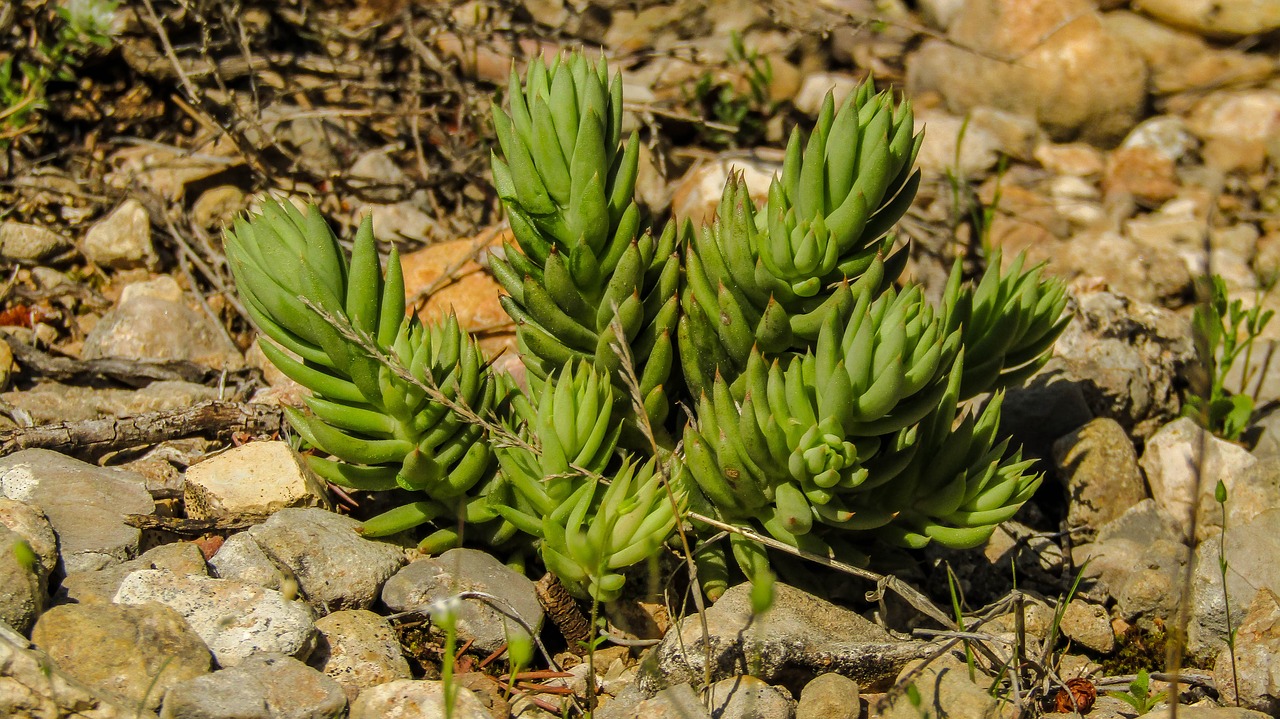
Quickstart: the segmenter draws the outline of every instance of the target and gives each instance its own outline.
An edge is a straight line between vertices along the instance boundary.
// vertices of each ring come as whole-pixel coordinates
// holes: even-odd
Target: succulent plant
[[[539,439],[539,451],[517,446],[498,448],[503,480],[513,486],[516,502],[493,504],[493,510],[524,531],[538,538],[539,550],[545,565],[578,597],[608,601],[619,596],[624,584],[623,570],[653,557],[672,533],[683,498],[669,496],[655,457],[643,462],[630,455],[616,456],[615,450],[621,423],[613,414],[613,387],[586,363],[567,365],[561,373],[548,377],[535,408],[526,400],[516,404],[528,434]]]
[[[287,407],[285,415],[306,443],[332,457],[308,456],[308,463],[321,478],[343,487],[373,491],[399,488],[422,493],[423,498],[366,522],[365,534],[388,535],[434,519],[463,517],[477,524],[496,519],[484,495],[496,465],[484,428],[463,415],[486,416],[506,389],[492,373],[474,339],[461,330],[452,316],[441,326],[424,326],[414,317],[405,317],[405,288],[397,254],[392,251],[384,277],[368,217],[355,235],[350,262],[333,234],[314,206],[304,215],[290,203],[267,201],[258,217],[238,220],[225,237],[227,257],[250,316],[263,335],[259,346],[278,369],[313,392],[305,400],[310,412]],[[514,528],[498,522],[501,528],[490,540],[513,536]],[[437,545],[452,529],[432,541]]]
[[[768,354],[811,348],[823,320],[831,311],[846,312],[853,302],[842,283],[859,278],[878,256],[882,259],[882,287],[894,282],[906,262],[906,247],[893,251],[893,239],[885,236],[910,205],[919,183],[919,173],[911,166],[923,135],[914,134],[914,117],[907,101],[895,106],[890,93],[872,95],[869,81],[845,99],[838,111],[829,92],[804,149],[798,129],[791,134],[781,175],[772,181],[766,206],[759,214],[739,178],[730,178],[713,225],[690,237],[685,262],[687,281],[682,297],[683,315],[678,342],[686,380],[696,397],[708,388],[717,371],[731,380],[742,370],[752,344]]]
[[[634,133],[621,145],[621,78],[610,79],[605,62],[593,65],[578,53],[546,64],[540,59],[531,62],[524,85],[513,71],[508,93],[509,111],[495,107],[493,116],[502,155],[492,155],[494,181],[519,247],[506,243],[503,256],[492,261],[493,272],[508,294],[501,302],[516,323],[519,348],[535,384],[573,360],[589,360],[624,390],[613,343],[624,340],[634,361],[646,412],[652,425],[661,427],[670,409],[665,387],[675,357],[673,343],[678,307],[679,258],[675,253],[675,226],[658,237],[640,233],[640,216],[634,197],[639,145]],[[624,409],[630,410],[624,392],[617,393]],[[615,319],[625,335],[616,337]]]

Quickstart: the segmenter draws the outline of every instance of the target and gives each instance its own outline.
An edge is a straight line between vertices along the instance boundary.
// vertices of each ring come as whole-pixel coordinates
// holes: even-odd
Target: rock
[[[1129,196],[1149,205],[1166,201],[1176,196],[1179,186],[1176,174],[1176,162],[1154,148],[1144,146],[1128,147],[1123,146],[1108,156],[1103,184],[1103,188],[1108,197]]]
[[[930,663],[911,681],[918,690],[920,701],[919,708],[902,693],[895,696],[886,712],[877,715],[886,719],[918,719],[923,715],[943,717],[992,718],[1012,715],[1001,711],[1002,700],[992,696],[989,687],[991,680],[984,675],[978,675],[976,681],[971,678],[963,660],[952,655],[947,655],[941,659]],[[912,662],[902,670],[903,675],[919,667],[922,662]]]
[[[248,576],[240,576],[240,569],[263,565],[291,573],[303,598],[321,614],[344,609],[368,609],[378,597],[383,585],[405,562],[403,549],[390,543],[365,539],[355,531],[360,523],[355,519],[322,509],[282,509],[265,522],[229,538],[210,562],[220,577],[254,581]]]
[[[1237,628],[1236,644],[1233,657],[1231,647],[1222,648],[1213,667],[1214,680],[1224,702],[1265,713],[1271,717],[1280,712],[1280,684],[1277,680],[1280,670],[1276,660],[1280,655],[1280,599],[1269,589],[1260,589],[1250,605],[1242,623]]]
[[[374,149],[364,153],[355,159],[348,171],[353,188],[357,190],[360,197],[379,202],[395,202],[405,194],[404,185],[406,178],[404,172],[390,157],[385,149]]]
[[[1056,175],[1066,175],[1078,177],[1086,177],[1098,175],[1103,171],[1105,158],[1099,150],[1085,143],[1070,143],[1064,144],[1042,143],[1033,150],[1033,157],[1046,169]]]
[[[219,665],[225,668],[237,665],[256,654],[274,652],[305,659],[314,648],[316,631],[311,611],[305,603],[290,600],[279,592],[237,581],[194,576],[181,576],[165,570],[138,570],[124,579],[114,599],[117,604],[139,604],[155,602],[171,607],[184,617],[213,653]]]
[[[171,277],[163,275],[147,282],[131,284],[124,289],[119,303],[98,322],[86,338],[82,355],[84,359],[117,358],[156,362],[185,360],[217,369],[237,370],[244,366],[243,357],[222,331],[204,314],[188,307],[183,300],[182,291]]]
[[[60,234],[40,226],[5,220],[0,223],[0,256],[10,260],[38,262],[48,259],[71,248],[72,243]]]
[[[70,719],[155,719],[155,714],[109,694],[88,687],[59,668],[47,654],[31,647],[29,642],[10,628],[0,623],[0,715],[18,719],[52,717],[66,717]]]
[[[395,612],[421,609],[465,591],[477,591],[489,593],[498,597],[535,630],[541,626],[544,614],[536,595],[532,581],[504,565],[489,554],[471,549],[460,548],[447,551],[435,558],[417,560],[409,563],[387,581],[383,588],[381,597],[384,604]],[[491,652],[506,644],[508,636],[528,635],[522,627],[485,602],[471,598],[462,602],[456,619],[459,641],[473,640],[474,649],[484,652]]]
[[[161,716],[165,719],[221,719],[247,717],[270,719],[326,719],[342,716],[347,707],[347,701],[341,687],[333,680],[291,657],[277,654],[267,654],[249,658],[235,668],[223,669],[173,686],[166,695]]]
[[[464,330],[481,333],[480,346],[492,358],[503,352],[518,356],[514,336],[514,325],[498,300],[503,291],[496,280],[474,260],[495,248],[500,248],[504,240],[514,243],[513,236],[506,232],[482,231],[477,237],[433,244],[404,256],[402,262],[407,298],[412,302],[419,299],[421,293],[431,290],[419,316],[424,322],[441,323],[450,312],[457,316],[459,325]],[[506,332],[494,331],[506,327]]]
[[[1162,428],[1148,440],[1140,461],[1157,506],[1172,516],[1183,534],[1188,535],[1191,528],[1191,511],[1198,510],[1197,541],[1216,535],[1221,526],[1219,509],[1214,500],[1215,483],[1222,481],[1230,494],[1234,493],[1242,477],[1258,460],[1242,447],[1207,434],[1191,418],[1180,418]],[[1229,508],[1233,509],[1242,503],[1228,501]],[[1255,507],[1248,519],[1258,513]],[[1242,522],[1246,517],[1236,515]]]
[[[458,687],[453,687],[456,692],[452,714],[446,715],[443,683],[438,681],[401,679],[383,684],[363,691],[350,707],[349,719],[449,719],[494,719],[472,692]]]
[[[673,215],[682,221],[689,220],[696,229],[713,220],[729,176],[730,172],[741,172],[751,197],[760,206],[766,201],[770,184],[774,176],[781,168],[780,163],[769,161],[749,155],[726,155],[694,165],[683,177],[676,181],[671,202]]]
[[[1190,338],[1189,321],[1167,310],[1106,291],[1080,291],[1074,293],[1068,307],[1075,317],[1057,341],[1053,363],[1061,359],[1061,367],[1069,379],[1078,383],[1094,416],[1110,417],[1136,437],[1146,437],[1179,413],[1181,405],[1179,393],[1184,373],[1197,360]]]
[[[831,93],[837,109],[850,93],[856,90],[860,83],[857,78],[845,73],[813,72],[806,74],[793,102],[797,110],[812,117],[818,115],[827,94]]]
[[[1077,234],[1050,262],[1050,269],[1059,276],[1100,278],[1115,292],[1142,302],[1172,306],[1182,306],[1191,294],[1193,278],[1182,256],[1169,247],[1143,243],[1110,230],[1102,229]],[[1096,261],[1099,256],[1106,256],[1108,260],[1105,264]]]
[[[217,388],[184,381],[158,381],[136,390],[61,385],[57,383],[42,383],[28,390],[7,392],[0,396],[5,401],[29,414],[36,424],[98,419],[105,417],[127,417],[150,412],[186,409],[199,402],[214,400],[219,397]]]
[[[1269,0],[1134,0],[1134,7],[1169,24],[1184,27],[1205,35],[1217,37],[1234,37],[1264,33],[1280,27],[1280,6]]]
[[[1102,23],[1092,3],[1085,0],[982,0],[965,3],[950,27],[948,41],[930,40],[908,59],[908,89],[912,97],[928,91],[939,92],[952,112],[961,116],[971,108],[984,105],[1035,118],[1054,140],[1079,139],[1106,144],[1120,139],[1139,118],[1145,103],[1147,70],[1141,58],[1128,43],[1112,35]],[[985,53],[973,53],[969,47],[982,47]],[[1012,63],[995,57],[1017,58]]]
[[[1139,468],[1136,452],[1124,429],[1114,419],[1098,418],[1055,442],[1053,456],[1058,475],[1064,482],[1068,497],[1067,526],[1073,528],[1097,528],[1117,518],[1147,496],[1146,484]]]
[[[1066,637],[1090,650],[1103,654],[1109,654],[1116,649],[1116,640],[1109,615],[1103,606],[1078,599],[1073,599],[1064,610],[1060,626],[1061,630]]]
[[[860,702],[856,700],[860,693],[859,685],[854,681],[840,674],[826,673],[816,677],[805,685],[802,691],[795,715],[797,719],[859,719],[861,712]]]
[[[375,238],[382,242],[397,243],[407,241],[421,242],[435,239],[440,230],[434,218],[421,208],[423,204],[414,199],[388,204],[372,204],[358,207],[356,216],[372,215]],[[416,192],[411,197],[417,199],[420,195]]]
[[[310,657],[309,664],[335,680],[342,686],[349,701],[354,701],[361,691],[395,680],[411,678],[410,668],[403,654],[395,631],[387,619],[368,610],[340,610],[318,619],[316,626],[320,636],[316,649]]]
[[[185,472],[184,501],[188,517],[203,518],[251,515],[266,516],[286,508],[328,506],[326,487],[306,465],[298,454],[285,441],[259,441],[248,443],[211,457],[192,466]]]
[[[1212,657],[1224,646],[1227,633],[1227,617],[1224,590],[1230,597],[1232,627],[1241,627],[1246,612],[1259,590],[1264,589],[1280,593],[1280,568],[1273,559],[1280,550],[1280,509],[1268,508],[1248,521],[1234,525],[1229,524],[1222,539],[1214,538],[1201,542],[1196,550],[1194,571],[1191,588],[1192,615],[1188,635],[1188,650],[1194,655]],[[1229,563],[1225,591],[1218,561],[1224,553]]]
[[[1132,507],[1117,519],[1101,527],[1094,543],[1076,546],[1073,551],[1073,564],[1080,567],[1089,562],[1083,573],[1088,581],[1084,583],[1088,596],[1102,600],[1107,596],[1115,597],[1117,614],[1129,621],[1149,621],[1155,618],[1166,619],[1178,611],[1182,573],[1190,554],[1178,534],[1177,526],[1172,518],[1158,510],[1153,500],[1147,499]],[[1101,582],[1101,587],[1089,588],[1091,582]]]
[[[1062,175],[1052,179],[1049,184],[1049,194],[1057,214],[1066,219],[1073,228],[1091,228],[1101,226],[1107,217],[1100,201],[1101,195],[1095,183],[1081,177],[1070,175]]]
[[[56,569],[59,558],[56,535],[46,515],[36,506],[0,496],[0,524],[24,538],[36,555],[38,563],[36,570],[43,583]]]
[[[1179,706],[1177,710],[1177,718],[1182,719],[1267,719],[1268,715],[1255,711],[1239,707],[1226,707],[1210,702],[1208,704],[1188,706]],[[1161,706],[1144,715],[1142,719],[1174,719],[1171,709],[1166,706]],[[1125,713],[1126,719],[1132,713]]]
[[[91,226],[84,237],[81,249],[87,260],[97,265],[118,269],[129,269],[155,265],[159,261],[152,243],[150,217],[145,207],[137,200],[129,198],[103,219]]]
[[[795,714],[796,702],[790,695],[752,676],[744,675],[718,681],[703,691],[710,699],[711,714],[716,719],[753,719],[757,717],[773,719],[791,719]]]
[[[1022,445],[1027,452],[1037,456],[1050,456],[1054,442],[1093,419],[1094,415],[1085,397],[1083,383],[1067,375],[1062,360],[1053,359],[1046,367],[1021,386],[1009,387],[1001,409],[1001,432],[1014,436],[1014,443]]]
[[[54,607],[41,616],[32,633],[32,641],[44,651],[66,672],[86,684],[114,694],[131,703],[153,711],[159,708],[166,692],[171,686],[211,671],[212,657],[207,647],[178,613],[166,606],[151,603],[137,606],[105,605],[65,605]]]
[[[712,682],[749,672],[765,681],[802,682],[820,673],[837,672],[863,683],[872,683],[893,675],[905,662],[926,652],[922,643],[894,641],[884,630],[855,613],[778,582],[772,607],[761,616],[752,616],[749,583],[732,587],[705,613],[709,636],[705,641],[699,617],[688,617],[653,650],[653,663],[646,663],[638,678],[641,688],[648,694],[668,686],[703,680],[705,662],[710,661]]]
[[[935,178],[945,177],[949,174],[958,178],[972,178],[984,174],[996,165],[1002,150],[999,139],[992,133],[968,120],[957,117],[944,112],[921,109],[916,116],[917,123],[927,128],[917,159],[917,165],[925,175]]]
[[[192,207],[191,214],[193,219],[199,226],[207,228],[224,226],[231,223],[237,214],[245,208],[246,200],[244,192],[238,187],[231,185],[220,185],[206,190],[197,198]]]
[[[94,466],[48,450],[29,448],[0,459],[0,496],[37,506],[44,512],[57,536],[61,558],[66,572],[98,569],[136,557],[140,548],[141,531],[123,522],[127,514],[154,514],[155,507],[141,477],[133,473]]]
[[[40,565],[38,559],[23,536],[0,525],[0,621],[25,634],[30,630],[43,609],[44,599],[43,583],[39,574]]]
[[[1119,11],[1104,14],[1103,21],[1113,33],[1126,39],[1143,57],[1150,72],[1149,87],[1154,95],[1169,95],[1197,90],[1203,91],[1235,86],[1246,86],[1263,83],[1273,70],[1273,62],[1263,54],[1245,52],[1239,49],[1211,46],[1201,37],[1131,12]]]
[[[964,6],[964,0],[919,0],[916,4],[926,23],[939,30],[946,31]]]
[[[188,185],[243,165],[243,156],[230,136],[223,135],[210,145],[186,149],[151,146],[126,147],[112,153],[105,164],[114,169],[106,174],[107,185],[125,190],[140,188],[171,202],[182,201]]]
[[[637,719],[641,717],[657,719],[713,719],[689,683],[669,687],[658,692],[653,696],[640,702],[633,714],[625,715],[628,719]]]
[[[208,570],[201,550],[195,542],[177,542],[152,548],[133,560],[91,571],[69,572],[61,583],[59,600],[83,604],[111,604],[123,580],[132,572],[144,569],[163,569],[182,576],[208,576]]]
[[[1189,127],[1204,143],[1201,153],[1206,164],[1222,172],[1239,171],[1249,173],[1262,171],[1269,147],[1280,137],[1280,92],[1274,90],[1258,89],[1254,90],[1222,91],[1209,94],[1193,107],[1188,118]]]

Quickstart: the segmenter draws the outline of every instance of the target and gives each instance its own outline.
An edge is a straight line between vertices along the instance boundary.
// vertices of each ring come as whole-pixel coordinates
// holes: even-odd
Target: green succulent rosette
[[[506,243],[503,256],[491,262],[492,271],[507,293],[502,305],[517,324],[517,338],[522,357],[535,384],[570,361],[588,360],[624,391],[615,344],[625,343],[633,360],[645,409],[652,425],[661,426],[671,409],[665,388],[673,364],[680,275],[674,226],[658,237],[640,231],[640,215],[634,197],[639,145],[634,133],[621,145],[621,77],[610,80],[605,62],[593,65],[577,53],[547,65],[540,59],[532,62],[523,85],[513,72],[506,111],[495,107],[494,122],[502,152],[491,157],[495,184],[508,216],[518,247]],[[618,402],[629,412],[625,391],[617,392]]]
[[[644,462],[616,452],[621,423],[613,413],[613,391],[610,383],[585,363],[567,365],[560,374],[548,377],[535,406],[529,401],[517,401],[517,412],[527,436],[538,438],[537,452],[529,447],[505,446],[498,449],[502,481],[509,486],[515,502],[493,503],[492,510],[535,538],[546,568],[556,574],[571,593],[580,598],[610,601],[620,596],[625,583],[625,569],[654,557],[673,532],[684,499],[673,503],[654,459]]]
[[[258,217],[239,219],[225,235],[226,254],[249,315],[264,337],[259,342],[264,353],[282,372],[313,392],[305,400],[309,412],[287,407],[286,417],[305,442],[330,457],[308,456],[310,467],[323,479],[346,488],[370,491],[403,489],[421,493],[423,498],[365,522],[364,534],[378,536],[401,531],[440,517],[490,524],[490,540],[499,541],[515,533],[486,508],[496,463],[483,427],[471,419],[488,415],[508,389],[491,371],[476,343],[451,317],[439,326],[424,326],[414,317],[406,317],[404,282],[397,254],[393,249],[383,274],[369,218],[360,225],[349,261],[331,230],[314,206],[305,215],[291,204],[267,201]]]

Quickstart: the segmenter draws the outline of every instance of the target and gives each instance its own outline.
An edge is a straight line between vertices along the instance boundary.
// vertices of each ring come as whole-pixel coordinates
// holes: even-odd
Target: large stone
[[[347,701],[342,689],[336,682],[292,657],[275,654],[267,654],[249,658],[238,666],[198,677],[172,687],[166,695],[161,716],[165,719],[287,719],[329,719],[342,716],[347,707]]]
[[[407,299],[412,302],[425,298],[419,317],[425,322],[440,323],[451,313],[456,315],[460,328],[478,334],[481,348],[492,358],[503,352],[517,356],[512,322],[498,300],[503,290],[493,277],[476,261],[492,249],[501,247],[504,240],[514,242],[510,233],[485,230],[475,237],[431,244],[402,258]]]
[[[1114,292],[1141,302],[1174,307],[1183,305],[1191,293],[1193,278],[1181,254],[1172,247],[1143,242],[1132,236],[1104,228],[1086,231],[1076,235],[1050,258],[1050,270],[1063,277],[1100,278]],[[1108,259],[1104,264],[1097,261],[1102,255]]]
[[[990,679],[984,684],[984,675],[972,679],[963,659],[952,655],[947,655],[930,663],[914,662],[903,669],[903,674],[920,670],[911,681],[917,689],[920,702],[918,706],[903,693],[896,693],[887,712],[874,715],[887,719],[918,719],[922,716],[951,717],[964,717],[968,719],[994,719],[1014,716],[1016,711],[1012,705],[993,695],[989,688]]]
[[[953,113],[962,115],[976,106],[989,106],[1035,118],[1057,140],[1078,138],[1102,143],[1118,141],[1139,118],[1146,100],[1146,65],[1129,44],[1108,32],[1090,0],[977,0],[966,3],[950,26],[947,41],[929,40],[908,61],[908,85],[912,95],[931,90],[940,93]]]
[[[382,602],[393,611],[425,610],[434,603],[445,601],[461,592],[476,591],[492,594],[499,598],[502,610],[479,598],[462,601],[457,616],[457,631],[460,641],[472,640],[475,649],[486,652],[494,651],[507,643],[509,636],[529,635],[523,627],[506,616],[506,611],[512,610],[536,631],[542,624],[544,614],[535,592],[533,582],[506,566],[490,555],[473,549],[461,548],[447,551],[438,557],[413,561],[388,580],[382,590]]]
[[[1223,648],[1217,657],[1213,670],[1215,682],[1224,701],[1275,716],[1280,713],[1280,598],[1270,589],[1260,589],[1249,606],[1242,623],[1238,626],[1234,651],[1229,647]]]
[[[856,682],[840,674],[829,673],[819,675],[805,685],[801,693],[796,712],[796,719],[857,719],[861,716],[860,687]]]
[[[94,466],[48,450],[27,449],[0,459],[0,496],[37,506],[45,513],[58,538],[61,558],[66,572],[97,569],[136,557],[140,548],[141,531],[124,523],[125,514],[153,514],[155,506],[142,478],[133,473]]]
[[[351,705],[348,719],[494,719],[479,699],[470,691],[457,686],[452,688],[455,693],[452,714],[446,713],[445,688],[440,681],[400,679],[364,691]]]
[[[46,515],[37,506],[0,496],[0,524],[13,531],[25,539],[36,555],[38,563],[37,571],[42,581],[47,580],[57,567],[59,557],[56,534]]]
[[[77,386],[54,383],[42,383],[28,390],[5,392],[0,398],[14,407],[26,412],[36,424],[91,420],[106,417],[125,417],[152,412],[186,409],[199,402],[219,399],[218,388],[182,381],[158,381],[136,390]]]
[[[322,509],[283,509],[266,521],[228,539],[210,562],[219,576],[261,583],[260,578],[269,570],[272,581],[264,584],[270,588],[281,588],[281,570],[293,576],[302,597],[320,614],[345,609],[368,609],[378,598],[383,585],[405,563],[404,550],[394,544],[362,538],[356,531],[360,523],[355,519]]]
[[[1234,37],[1264,33],[1280,27],[1280,5],[1272,0],[1134,0],[1134,7],[1172,25],[1181,26],[1209,36]]]
[[[1280,139],[1280,91],[1264,89],[1253,90],[1223,91],[1209,94],[1192,109],[1188,121],[1191,128],[1204,142],[1202,153],[1205,163],[1223,172],[1242,171],[1248,173],[1262,170],[1269,152]]]
[[[133,704],[152,710],[158,709],[169,686],[211,672],[212,656],[202,640],[176,611],[163,605],[150,603],[136,606],[110,605],[64,605],[52,608],[41,616],[32,633],[32,640],[70,675],[89,685],[114,694]]]
[[[189,361],[216,369],[238,370],[244,365],[243,357],[221,329],[205,313],[194,310],[186,304],[182,291],[171,277],[163,275],[153,280],[129,285],[124,289],[119,303],[99,321],[86,337],[82,354],[84,359],[117,358],[158,362],[178,360]]]
[[[42,719],[46,717],[65,717],[69,719],[155,719],[157,715],[130,702],[126,702],[110,694],[94,689],[75,679],[55,664],[46,653],[31,647],[30,642],[7,626],[0,623],[0,716],[22,719]]]
[[[291,600],[279,592],[237,581],[194,576],[180,576],[164,570],[139,570],[126,577],[113,600],[120,604],[139,604],[155,602],[171,607],[184,617],[213,653],[221,667],[235,666],[253,655],[274,652],[305,659],[315,647],[316,632],[312,612],[305,603]]]
[[[395,680],[411,678],[410,668],[403,654],[396,632],[387,619],[368,610],[342,610],[330,614],[315,622],[320,636],[318,644],[308,663],[341,684],[349,700],[354,701],[361,691]]]
[[[770,719],[791,719],[795,714],[796,702],[785,690],[780,690],[753,676],[745,675],[721,680],[704,689],[704,695],[708,696],[712,716],[716,719],[753,719],[766,716]]]
[[[154,265],[159,261],[152,243],[150,218],[145,207],[138,200],[129,198],[108,215],[88,229],[82,244],[82,251],[89,261],[101,266],[119,269],[128,269]]]
[[[1067,525],[1072,528],[1097,528],[1118,517],[1147,496],[1146,487],[1133,445],[1122,427],[1114,419],[1098,418],[1059,440],[1054,446],[1054,460],[1058,475],[1064,482],[1068,497]]]
[[[1198,541],[1217,534],[1221,527],[1220,510],[1214,499],[1215,485],[1221,480],[1228,491],[1228,505],[1233,511],[1238,507],[1244,511],[1233,516],[1239,522],[1251,519],[1262,508],[1248,501],[1229,501],[1238,488],[1244,493],[1245,487],[1242,479],[1258,460],[1242,447],[1210,435],[1189,418],[1180,418],[1162,428],[1148,440],[1140,461],[1157,506],[1174,518],[1183,534],[1190,535],[1193,510],[1197,512],[1196,537]],[[1265,491],[1258,481],[1248,490],[1255,493]]]
[[[1151,622],[1156,619],[1165,620],[1175,615],[1180,605],[1181,581],[1189,553],[1172,518],[1158,510],[1153,500],[1147,499],[1132,507],[1121,516],[1101,528],[1095,542],[1078,546],[1073,551],[1074,564],[1079,567],[1086,566],[1082,573],[1086,580],[1082,586],[1086,593],[1097,601],[1105,601],[1108,597],[1115,598],[1117,614],[1129,621]]]
[[[838,672],[863,683],[872,683],[893,676],[906,662],[928,652],[928,644],[896,641],[883,629],[848,610],[784,584],[777,583],[772,606],[761,616],[752,613],[749,583],[730,588],[705,614],[708,636],[704,636],[700,617],[688,617],[655,648],[652,662],[647,662],[639,677],[640,687],[650,694],[665,687],[688,682],[703,683],[708,661],[711,681],[749,673],[768,682],[797,682],[796,690],[816,674]]]
[[[1224,537],[1201,542],[1197,548],[1191,589],[1192,615],[1188,635],[1188,648],[1193,654],[1211,658],[1225,645],[1228,627],[1227,614],[1227,595],[1230,599],[1232,627],[1240,627],[1256,594],[1263,589],[1280,594],[1280,566],[1273,559],[1280,554],[1280,509],[1267,509],[1247,522],[1227,527]],[[1224,555],[1229,564],[1224,587],[1219,561]]]
[[[1272,74],[1274,62],[1263,53],[1251,53],[1240,49],[1209,44],[1201,37],[1132,12],[1118,11],[1104,14],[1104,22],[1112,32],[1128,40],[1144,58],[1150,72],[1149,87],[1153,94],[1166,95],[1194,90],[1209,90],[1225,87],[1250,85],[1263,82]]]
[[[192,518],[203,518],[251,515],[265,516],[286,508],[328,506],[326,488],[300,457],[285,441],[260,441],[245,444],[204,460],[190,467],[185,474],[184,499],[187,515]]]

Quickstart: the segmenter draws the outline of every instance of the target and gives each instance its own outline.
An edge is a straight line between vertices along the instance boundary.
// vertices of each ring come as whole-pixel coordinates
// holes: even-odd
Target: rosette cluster
[[[462,331],[452,316],[440,326],[424,326],[414,317],[406,317],[404,282],[398,257],[393,249],[384,275],[368,217],[353,237],[353,251],[349,261],[330,228],[313,206],[304,214],[288,202],[267,201],[258,216],[238,220],[224,236],[227,256],[247,311],[262,335],[259,346],[278,369],[311,391],[305,401],[309,412],[287,407],[286,418],[306,443],[330,457],[308,456],[309,465],[322,479],[350,489],[375,491],[399,488],[421,493],[422,498],[365,523],[367,535],[392,534],[439,517],[466,518],[479,524],[496,519],[483,495],[493,479],[496,462],[482,426],[463,415],[487,416],[506,389],[489,368],[473,337]],[[489,527],[499,532],[490,539],[510,538],[515,529],[498,522]]]
[[[610,80],[606,63],[592,64],[576,53],[547,65],[540,58],[531,63],[524,84],[512,73],[506,110],[494,106],[494,122],[501,149],[491,157],[495,186],[507,213],[518,248],[507,242],[503,256],[490,264],[506,293],[502,305],[517,324],[518,346],[535,384],[572,361],[589,361],[623,391],[615,343],[625,342],[635,365],[645,410],[652,424],[660,427],[671,409],[665,386],[675,359],[673,341],[678,311],[679,262],[674,225],[658,238],[640,231],[640,212],[634,200],[639,144],[634,133],[622,144],[621,77]],[[625,391],[616,393],[626,412]]]

